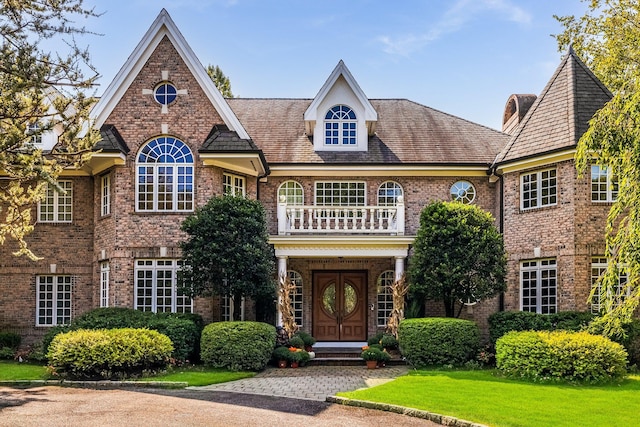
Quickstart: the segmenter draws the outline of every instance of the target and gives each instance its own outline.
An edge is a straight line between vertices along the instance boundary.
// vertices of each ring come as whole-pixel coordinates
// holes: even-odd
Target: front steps
[[[360,355],[363,346],[368,344],[365,342],[318,342],[312,347],[316,358],[309,360],[308,365],[315,366],[364,366],[365,362],[361,359]],[[386,365],[405,365],[406,363],[399,354],[392,356],[392,360]]]

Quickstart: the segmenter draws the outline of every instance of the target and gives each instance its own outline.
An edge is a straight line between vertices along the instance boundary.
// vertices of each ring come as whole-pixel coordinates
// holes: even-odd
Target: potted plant
[[[303,350],[305,345],[303,339],[299,336],[298,335],[294,335],[289,341],[289,346],[291,347],[295,347]]]
[[[290,368],[298,368],[302,364],[309,360],[309,356],[307,352],[299,348],[295,347],[289,347],[289,352],[288,359],[290,363]]]
[[[316,339],[312,336],[305,332],[301,331],[294,335],[299,337],[303,340],[304,344],[304,347],[305,351],[309,352],[313,352],[312,346],[316,343]]]
[[[277,346],[272,353],[272,358],[277,364],[279,368],[286,368],[289,361],[290,352],[288,347],[282,346]]]
[[[364,346],[361,355],[362,359],[366,361],[367,369],[374,369],[378,367],[378,362],[384,358],[383,352],[378,348],[374,347]]]

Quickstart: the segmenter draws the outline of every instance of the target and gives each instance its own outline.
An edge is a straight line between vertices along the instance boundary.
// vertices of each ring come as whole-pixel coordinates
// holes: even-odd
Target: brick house
[[[501,297],[469,306],[461,313],[486,328],[487,315],[506,308],[550,313],[559,310],[586,310],[593,264],[602,264],[604,219],[614,193],[607,172],[594,166],[592,177],[578,178],[572,164],[576,142],[593,114],[611,95],[571,51],[540,96],[514,94],[506,103],[503,133],[404,99],[369,99],[341,60],[312,99],[224,99],[167,13],[163,9],[94,108],[95,124],[103,135],[97,153],[83,169],[66,171],[59,179],[67,194],[50,193],[33,212],[38,222],[28,241],[31,249],[44,259],[36,262],[11,256],[11,243],[0,246],[0,330],[19,331],[27,342],[36,340],[50,326],[60,324],[94,307],[115,306],[154,311],[198,312],[209,322],[229,318],[230,298],[188,298],[177,294],[175,278],[180,262],[181,221],[211,197],[228,192],[260,200],[266,208],[270,238],[275,250],[279,274],[287,274],[296,286],[293,304],[297,323],[321,341],[362,341],[385,325],[392,303],[387,286],[404,273],[423,207],[431,201],[456,199],[490,211],[503,232],[509,257],[508,291]],[[427,315],[443,315],[440,304],[428,304]],[[251,320],[256,310],[248,301],[242,315]]]

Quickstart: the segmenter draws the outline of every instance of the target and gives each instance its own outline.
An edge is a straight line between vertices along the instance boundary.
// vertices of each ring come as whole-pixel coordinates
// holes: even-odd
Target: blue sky
[[[211,0],[85,0],[86,4],[103,13],[101,17],[78,23],[101,35],[84,37],[78,40],[80,45],[89,46],[93,62],[102,76],[97,94],[103,92],[164,6],[204,66],[211,64],[219,65],[230,78],[234,94],[244,97],[313,98],[340,59],[344,61],[369,98],[405,98],[493,128],[501,128],[501,118],[508,96],[513,93],[540,93],[562,58],[552,35],[562,31],[553,15],[582,15],[586,5],[578,0],[373,0],[323,1]]]

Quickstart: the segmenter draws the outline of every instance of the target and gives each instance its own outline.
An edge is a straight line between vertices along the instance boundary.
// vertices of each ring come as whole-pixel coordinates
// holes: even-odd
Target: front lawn
[[[348,398],[393,404],[420,409],[493,426],[590,426],[637,425],[640,410],[640,376],[631,376],[621,383],[602,386],[587,386],[536,384],[495,377],[495,371],[420,371],[376,387],[337,394]]]
[[[141,381],[165,381],[186,382],[190,386],[201,386],[221,383],[255,376],[255,372],[234,372],[222,369],[190,365],[189,366],[177,367],[171,368],[165,373],[139,379]],[[46,366],[29,363],[23,363],[7,360],[0,360],[0,381],[38,380],[55,379],[48,374]]]
[[[21,363],[9,360],[0,360],[0,381],[31,380],[40,380],[49,379],[46,367],[41,365],[29,363]]]

